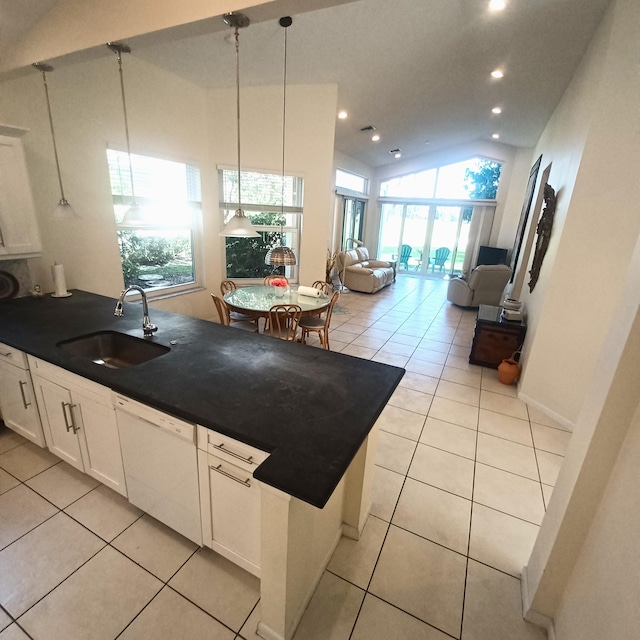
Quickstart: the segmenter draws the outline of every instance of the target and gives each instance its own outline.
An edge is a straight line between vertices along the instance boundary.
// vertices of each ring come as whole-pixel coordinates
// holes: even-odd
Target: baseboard
[[[349,525],[343,522],[342,527],[342,536],[355,540],[360,540],[361,535],[370,513],[371,503],[367,508],[363,510],[360,519],[360,521],[357,528],[351,525]]]
[[[569,431],[573,433],[575,423],[549,409],[537,401],[525,394],[518,392],[518,399],[533,407],[551,418]]]
[[[548,640],[557,640],[554,623],[553,619],[532,609],[528,585],[528,573],[527,566],[524,566],[521,572],[520,580],[521,586],[521,593],[523,618],[528,622],[546,630]]]

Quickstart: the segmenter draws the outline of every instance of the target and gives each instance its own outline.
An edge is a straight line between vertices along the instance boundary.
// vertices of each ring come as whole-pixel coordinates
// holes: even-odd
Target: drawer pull
[[[231,479],[248,488],[252,487],[251,486],[250,478],[245,479],[247,480],[242,480],[227,472],[222,469],[220,464],[216,466],[210,466],[210,469],[217,472],[230,479]]]
[[[4,353],[5,352],[1,353],[0,354],[3,357],[10,357],[12,356],[12,352],[8,352]]]
[[[25,391],[25,386],[28,384],[24,381],[20,380],[19,383],[21,393],[22,397],[23,403],[24,408],[27,409],[32,404],[29,402],[27,402]]]
[[[255,464],[253,460],[252,456],[245,457],[232,451],[229,449],[225,448],[224,443],[220,443],[219,445],[213,444],[212,445],[214,448],[224,452],[225,453],[245,462],[249,464]]]

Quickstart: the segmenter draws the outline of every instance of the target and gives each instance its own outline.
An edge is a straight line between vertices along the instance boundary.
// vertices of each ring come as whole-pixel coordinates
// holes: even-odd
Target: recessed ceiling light
[[[343,110],[338,113],[338,118],[341,119],[345,119],[348,117],[348,113],[347,112]]]
[[[492,109],[492,113],[495,114],[500,114],[502,113],[502,109],[499,107],[495,107]]]
[[[504,74],[502,70],[498,69],[495,70],[491,72],[491,76],[494,78],[499,79],[504,77]]]
[[[401,157],[401,153],[399,152],[398,152],[394,154],[394,158],[399,159]]]
[[[495,133],[491,135],[493,139],[498,139],[500,138],[500,134],[496,133]]]
[[[497,11],[504,10],[506,6],[506,4],[505,0],[490,0],[489,5],[489,9],[493,11]]]
[[[378,134],[374,134],[371,138],[372,141],[376,142],[380,140],[380,135]]]

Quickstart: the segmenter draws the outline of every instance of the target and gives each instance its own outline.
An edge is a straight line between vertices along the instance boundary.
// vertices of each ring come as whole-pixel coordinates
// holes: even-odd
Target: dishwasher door
[[[147,513],[201,546],[202,540],[195,426],[124,397],[116,396],[116,409],[129,501]]]

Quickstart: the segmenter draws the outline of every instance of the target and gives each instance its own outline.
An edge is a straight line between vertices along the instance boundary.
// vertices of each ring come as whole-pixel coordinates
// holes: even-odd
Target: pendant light
[[[135,194],[129,131],[123,75],[122,60],[122,53],[131,53],[131,48],[127,45],[121,43],[109,42],[106,46],[117,55],[122,101],[129,168],[132,197],[132,204],[125,213],[120,226],[126,226],[137,227],[146,225],[149,222],[145,218],[142,211],[137,202]]]
[[[260,235],[254,228],[242,209],[241,198],[241,165],[240,142],[240,86],[239,63],[239,29],[247,27],[250,23],[249,18],[243,14],[239,13],[229,13],[224,15],[224,22],[235,29],[236,78],[236,87],[237,143],[238,175],[238,208],[225,226],[224,230],[219,235],[229,237],[259,237]]]
[[[292,23],[292,18],[288,16],[280,18],[279,22],[280,26],[284,28],[284,55],[283,78],[283,106],[282,129],[282,162],[281,185],[281,214],[284,218],[285,166],[285,149],[286,127],[286,100],[287,78],[287,32],[288,28]],[[283,244],[280,246],[274,247],[268,251],[265,257],[265,263],[269,265],[278,266],[292,266],[297,264],[297,259],[293,250]],[[282,243],[283,230],[281,225],[280,242]]]
[[[53,67],[44,63],[34,63],[32,66],[41,72],[44,86],[49,120],[55,160],[60,190],[61,198],[58,204],[51,215],[52,219],[73,219],[79,217],[75,210],[65,198],[58,155],[50,102],[47,82],[46,73],[53,71]]]

